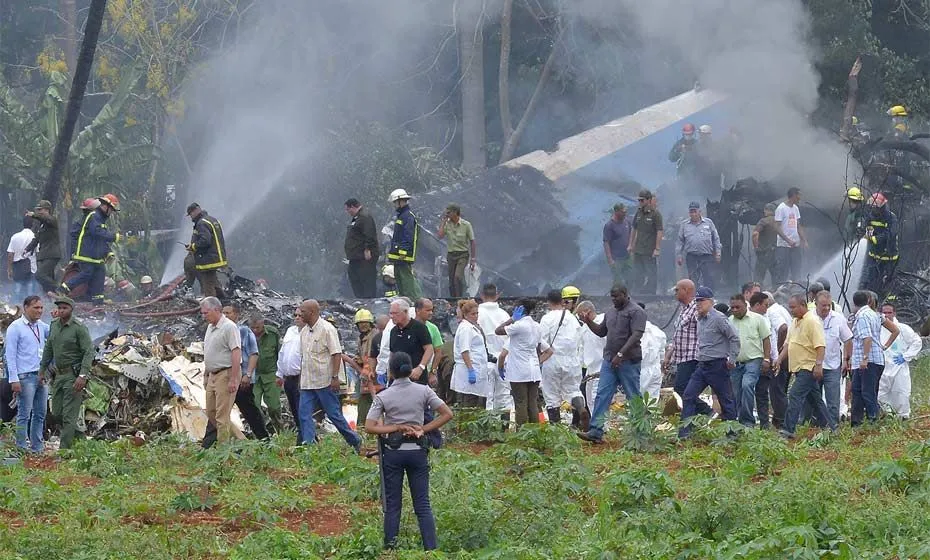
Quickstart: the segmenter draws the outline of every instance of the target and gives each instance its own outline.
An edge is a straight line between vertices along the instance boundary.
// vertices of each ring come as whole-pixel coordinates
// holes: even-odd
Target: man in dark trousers
[[[185,271],[188,281],[191,285],[195,276],[198,280],[204,297],[224,297],[218,281],[217,271],[228,266],[224,235],[220,222],[215,218],[209,215],[196,203],[191,203],[187,209],[187,214],[193,222],[193,232],[190,244],[186,246],[193,258],[185,259]]]
[[[43,293],[56,290],[55,270],[61,258],[61,253],[59,237],[59,226],[58,219],[51,214],[52,206],[51,202],[47,200],[40,200],[33,212],[27,212],[27,216],[31,217],[37,225],[33,244],[38,247],[36,278],[41,285]]]
[[[120,201],[114,194],[108,194],[98,198],[100,204],[97,209],[87,214],[77,231],[72,259],[78,263],[78,273],[60,284],[59,290],[68,296],[79,285],[86,285],[88,294],[95,303],[104,303],[104,284],[106,276],[105,263],[110,254],[111,244],[120,242],[120,234],[111,230],[107,223],[110,216],[115,212],[119,212]]]
[[[345,208],[351,219],[347,229],[345,241],[345,254],[348,261],[348,275],[355,297],[360,298],[377,298],[376,288],[377,282],[377,265],[379,254],[379,246],[378,235],[374,219],[368,211],[362,207],[361,203],[356,198],[350,198],[345,203]]]

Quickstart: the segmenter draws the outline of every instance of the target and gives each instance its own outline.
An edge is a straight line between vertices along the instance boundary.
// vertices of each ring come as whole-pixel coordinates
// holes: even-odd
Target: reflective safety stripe
[[[399,295],[400,294],[396,291],[386,291],[384,295],[384,297],[395,297]]]
[[[211,221],[205,219],[204,221],[210,227],[212,232],[214,245],[217,249],[219,262],[199,265],[195,265],[195,270],[211,270],[224,267],[228,264],[224,257],[222,244],[221,243],[215,227]]]
[[[893,261],[898,260],[899,256],[898,255],[888,256],[879,255],[870,251],[867,255],[871,258],[882,261]]]
[[[94,212],[89,212],[85,218],[80,231],[74,253],[73,259],[77,261],[98,264],[104,263],[104,259],[95,259],[81,255],[81,250],[82,248],[87,225],[89,221],[94,214]]]
[[[869,225],[875,227],[888,227],[888,224],[885,222],[871,221],[870,220]]]

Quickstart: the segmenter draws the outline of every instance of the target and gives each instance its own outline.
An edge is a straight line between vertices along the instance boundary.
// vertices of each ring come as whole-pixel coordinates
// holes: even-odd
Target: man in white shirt
[[[763,292],[768,298],[768,307],[766,314],[771,327],[770,344],[772,351],[772,363],[774,364],[787,338],[788,328],[792,320],[791,316],[787,309],[776,301],[770,292]],[[783,364],[779,371],[774,371],[769,386],[769,396],[772,407],[772,416],[771,423],[777,430],[782,428],[787,410],[788,403],[787,392],[790,376],[787,365]],[[768,427],[768,418],[760,414],[760,427],[764,429]]]
[[[839,312],[834,310],[831,294],[827,291],[820,291],[816,296],[816,314],[823,324],[826,341],[823,369],[823,379],[819,382],[823,391],[828,413],[833,420],[834,425],[839,423],[840,413],[841,387],[842,372],[844,368],[848,369],[852,351],[852,341],[853,335],[845,317]]]
[[[499,375],[496,363],[507,340],[508,336],[500,336],[495,333],[497,326],[507,321],[510,317],[507,312],[501,309],[497,301],[499,297],[497,287],[493,284],[485,284],[482,289],[482,302],[478,307],[478,323],[485,335],[487,348],[490,355],[494,360],[488,363],[488,373],[491,384],[486,403],[486,409],[500,413],[505,425],[509,425],[510,413],[514,406],[510,383]]]
[[[561,424],[560,408],[563,402],[569,402],[578,421],[584,427],[581,431],[587,431],[589,420],[580,388],[582,379],[579,346],[581,326],[574,314],[563,304],[561,290],[551,290],[547,296],[549,311],[540,319],[540,327],[545,341],[552,348],[553,356],[542,365],[541,372],[542,376],[541,385],[550,424]]]
[[[801,192],[799,188],[793,187],[787,191],[787,199],[777,207],[774,217],[777,236],[776,247],[777,271],[780,278],[775,281],[776,286],[788,280],[800,280],[802,276],[802,249],[808,246],[804,230],[801,224],[801,217],[798,205],[801,199]]]
[[[300,422],[299,413],[301,361],[300,330],[305,324],[298,309],[294,317],[294,324],[288,327],[283,338],[278,356],[276,376],[278,386],[282,388],[287,398],[288,404],[294,420],[298,435],[298,441],[300,436]]]
[[[16,301],[21,301],[33,291],[33,279],[37,268],[34,251],[27,252],[27,248],[36,237],[32,229],[32,218],[25,216],[23,220],[23,229],[12,236],[7,250],[8,262],[8,279],[14,282],[13,296]]]

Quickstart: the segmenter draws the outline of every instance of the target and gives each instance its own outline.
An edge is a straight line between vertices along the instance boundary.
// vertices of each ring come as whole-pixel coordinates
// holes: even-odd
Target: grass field
[[[377,463],[354,455],[336,434],[313,449],[294,449],[289,435],[265,445],[247,441],[236,447],[202,452],[196,445],[168,436],[137,447],[130,442],[86,442],[72,453],[0,468],[0,558],[89,559],[441,558],[523,559],[626,558],[930,558],[930,360],[914,366],[915,416],[907,423],[888,418],[877,427],[854,432],[847,427],[834,437],[801,430],[799,439],[786,443],[771,432],[745,431],[732,441],[721,423],[698,429],[692,442],[677,445],[670,433],[652,437],[651,422],[639,419],[640,438],[609,431],[607,446],[585,447],[569,430],[544,426],[499,438],[486,417],[459,418],[449,447],[433,454],[432,497],[443,552],[430,555],[420,552],[415,519],[406,498],[401,550],[382,553]],[[502,444],[476,443],[498,437]]]

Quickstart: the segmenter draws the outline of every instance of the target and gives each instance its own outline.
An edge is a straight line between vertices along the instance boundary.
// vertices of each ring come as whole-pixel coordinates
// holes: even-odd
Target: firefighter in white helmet
[[[394,266],[395,279],[398,293],[415,301],[421,297],[421,291],[418,283],[413,273],[413,268],[416,258],[418,242],[418,221],[409,206],[410,195],[403,189],[396,189],[390,194],[389,199],[395,206],[396,210],[391,246],[387,256],[388,261]]]

